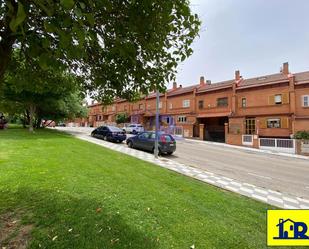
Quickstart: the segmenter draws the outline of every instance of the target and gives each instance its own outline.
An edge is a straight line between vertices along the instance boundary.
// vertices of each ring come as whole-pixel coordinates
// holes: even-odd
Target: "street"
[[[212,144],[186,139],[177,140],[177,151],[171,156],[165,156],[168,158],[184,164],[205,170],[215,174],[231,178],[241,182],[252,184],[257,186],[309,199],[309,160],[295,158],[276,155],[267,154],[260,152],[249,151],[236,148],[231,148],[220,145]],[[81,133],[89,135],[93,128],[73,127],[57,127],[61,130],[64,130],[72,134],[77,133]],[[124,142],[122,146],[127,146]]]

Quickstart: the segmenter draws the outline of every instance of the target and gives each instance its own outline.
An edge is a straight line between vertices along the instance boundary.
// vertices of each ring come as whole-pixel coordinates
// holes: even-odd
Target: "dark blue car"
[[[122,143],[125,139],[126,141],[126,136],[125,132],[117,127],[113,126],[101,126],[92,131],[91,136],[98,138],[100,138],[106,141],[118,142]]]
[[[133,148],[139,149],[147,151],[154,152],[155,140],[155,132],[143,132],[135,136],[128,138],[126,142],[128,146],[128,147]],[[176,142],[174,138],[171,135],[163,133],[159,133],[159,154],[166,154],[171,155],[176,149]]]

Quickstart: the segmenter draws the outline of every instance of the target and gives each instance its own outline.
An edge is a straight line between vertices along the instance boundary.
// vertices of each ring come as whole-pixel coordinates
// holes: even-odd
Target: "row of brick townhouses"
[[[212,83],[201,76],[199,84],[183,87],[174,83],[173,88],[160,95],[160,119],[161,125],[182,127],[184,137],[196,137],[203,140],[218,141],[239,145],[243,144],[243,135],[253,135],[252,147],[257,147],[257,138],[289,138],[298,131],[309,130],[309,72],[295,73],[290,73],[288,63],[284,63],[280,72],[275,74],[246,79],[241,76],[239,71],[236,71],[234,79],[217,83]],[[106,122],[114,122],[117,113],[127,113],[133,123],[141,123],[148,129],[152,129],[155,123],[155,93],[150,95],[134,103],[118,99],[112,105],[104,107],[100,104],[89,105],[89,114],[88,119],[82,121],[94,127]]]

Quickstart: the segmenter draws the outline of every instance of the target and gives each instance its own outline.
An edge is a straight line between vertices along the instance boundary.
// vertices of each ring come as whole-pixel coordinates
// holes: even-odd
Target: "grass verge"
[[[0,132],[0,218],[10,216],[10,225],[18,224],[10,236],[4,236],[1,243],[1,231],[5,226],[4,222],[0,223],[0,246],[7,246],[23,226],[31,227],[31,236],[27,235],[26,247],[31,248],[122,248],[190,248],[191,244],[198,248],[266,248],[266,211],[270,206],[203,183],[120,153],[83,141],[76,139],[69,135],[49,130],[41,130],[31,134],[25,129],[9,129]],[[14,222],[14,214],[18,222]]]

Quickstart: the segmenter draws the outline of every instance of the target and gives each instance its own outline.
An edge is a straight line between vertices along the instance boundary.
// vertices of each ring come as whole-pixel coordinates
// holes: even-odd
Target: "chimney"
[[[290,74],[289,73],[289,66],[288,62],[284,62],[286,63],[283,63],[283,66],[281,72],[286,75]]]
[[[200,79],[200,84],[201,86],[205,85],[205,80],[204,76],[201,76]]]
[[[240,77],[240,72],[241,71],[237,70],[235,72],[235,80],[238,81],[240,80],[241,76]]]
[[[211,85],[211,80],[206,80],[206,84],[209,85]]]
[[[173,90],[177,89],[177,82],[173,82]]]

